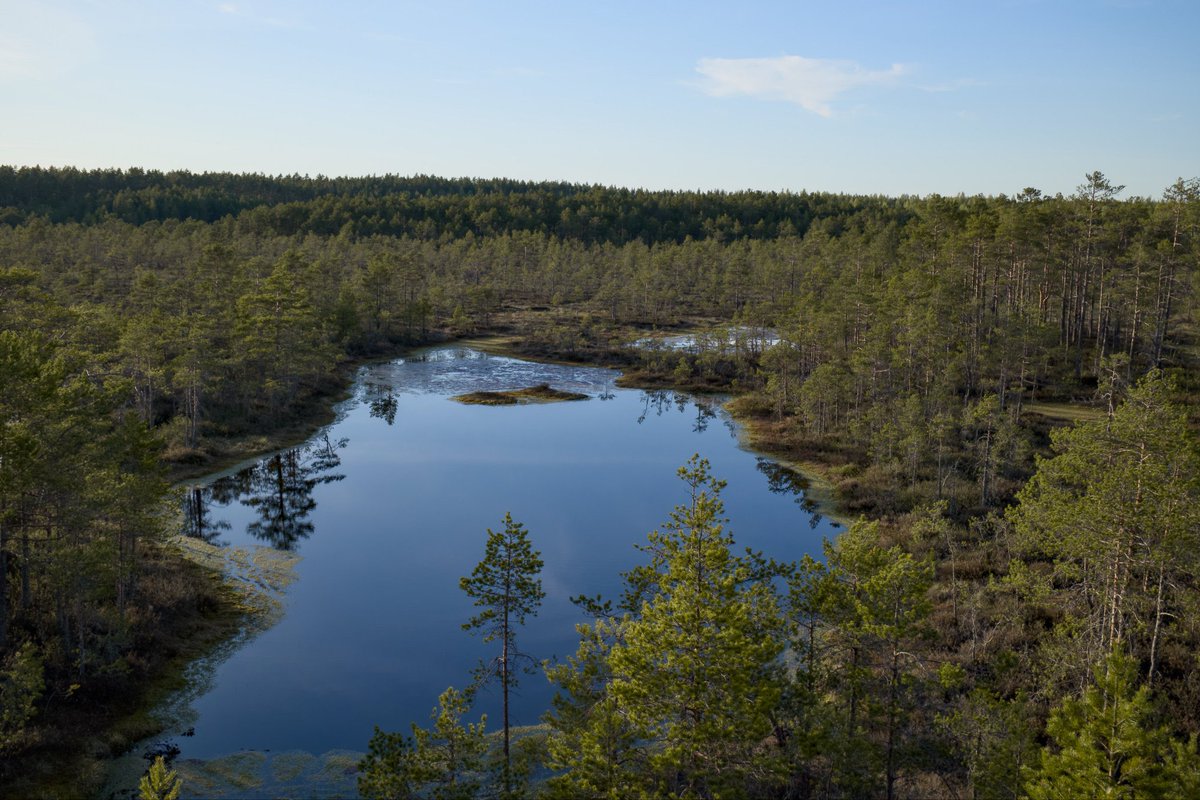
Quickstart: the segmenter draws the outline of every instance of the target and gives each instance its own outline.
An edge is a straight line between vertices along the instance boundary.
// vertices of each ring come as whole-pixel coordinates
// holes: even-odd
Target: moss
[[[317,758],[310,753],[301,751],[277,754],[271,761],[271,773],[274,780],[278,783],[289,783],[295,781],[303,775],[312,767]]]
[[[215,759],[205,762],[203,769],[221,784],[237,789],[248,789],[260,787],[264,784],[263,768],[266,763],[266,755],[256,751],[247,751]]]
[[[250,550],[232,547],[220,547],[192,538],[183,536],[174,538],[174,543],[188,560],[224,575],[228,585],[235,592],[234,606],[245,614],[252,627],[261,630],[272,625],[282,614],[282,594],[295,579],[295,568],[300,559],[298,555],[261,546]]]
[[[464,404],[473,405],[514,405],[519,402],[517,398],[506,392],[477,391],[455,396],[451,399]]]
[[[584,400],[588,399],[588,394],[555,389],[546,384],[534,386],[509,393],[513,396],[541,402],[554,402]]]
[[[331,751],[322,756],[323,762],[317,775],[317,780],[328,782],[337,781],[349,775],[357,773],[362,754],[345,751]]]
[[[182,785],[190,796],[215,796],[222,789],[221,782],[207,768],[207,762],[196,759],[182,759],[174,762],[171,766],[177,773]]]
[[[585,400],[589,398],[587,394],[555,389],[546,384],[542,384],[517,390],[497,391],[477,391],[455,396],[451,399],[464,404],[477,405],[512,405],[524,402],[556,402]]]

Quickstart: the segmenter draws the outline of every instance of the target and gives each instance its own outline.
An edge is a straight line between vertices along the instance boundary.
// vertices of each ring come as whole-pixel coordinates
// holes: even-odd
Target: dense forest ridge
[[[1200,641],[1194,509],[1200,507],[1195,438],[1186,416],[1196,417],[1196,281],[1200,271],[1200,180],[1179,180],[1158,200],[1117,200],[1122,188],[1094,171],[1071,196],[889,198],[757,193],[655,193],[568,185],[404,178],[324,179],[0,168],[0,536],[0,676],[4,683],[0,752],[34,754],[0,761],[11,771],[59,740],[64,708],[80,717],[137,684],[172,646],[173,624],[213,604],[197,584],[172,582],[169,536],[178,526],[159,463],[207,462],[226,440],[281,426],[328,400],[343,362],[441,338],[502,331],[526,354],[624,365],[635,383],[736,391],[736,407],[765,448],[823,469],[843,509],[875,519],[830,552],[832,571],[799,585],[785,645],[813,655],[809,706],[770,709],[780,750],[767,773],[728,773],[770,794],[781,775],[813,796],[1020,792],[1040,748],[1065,749],[1051,721],[1098,675],[1153,690],[1170,717],[1146,707],[1139,723],[1159,744],[1200,732],[1194,653]],[[814,594],[831,585],[846,603],[846,575],[870,578],[901,553],[911,569],[902,590],[913,615],[895,641]],[[628,348],[640,334],[701,321],[722,329],[687,351]],[[1089,404],[1096,419],[1073,430],[1035,408],[1078,412],[1063,402]],[[1194,746],[1178,745],[1179,774],[1197,775]],[[1152,504],[1121,489],[1143,485],[1170,488]],[[658,790],[669,771],[623,777]],[[1129,659],[1103,667],[1113,650]]]
[[[289,236],[298,233],[409,236],[426,239],[528,232],[595,242],[624,243],[638,239],[648,244],[696,239],[770,238],[803,233],[815,219],[840,216],[865,203],[892,205],[901,216],[902,201],[822,193],[750,191],[661,191],[554,182],[392,175],[338,178],[129,169],[90,170],[0,166],[0,223],[19,224],[39,215],[52,222],[93,223],[111,218],[134,224],[167,220],[212,222],[258,210],[245,221],[261,230]]]

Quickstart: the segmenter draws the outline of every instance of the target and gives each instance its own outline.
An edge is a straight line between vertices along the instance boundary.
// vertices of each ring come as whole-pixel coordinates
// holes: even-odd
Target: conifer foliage
[[[630,572],[624,617],[581,627],[581,646],[575,658],[549,673],[562,690],[548,719],[552,730],[549,748],[563,774],[553,780],[552,787],[562,795],[627,796],[636,785],[652,796],[710,797],[743,795],[774,780],[773,762],[764,755],[763,741],[772,733],[772,715],[781,697],[782,620],[771,583],[756,557],[735,555],[720,496],[725,484],[711,475],[709,462],[695,455],[678,472],[688,491],[688,501],[674,509],[662,530],[652,532],[644,549],[651,562]]]
[[[182,784],[176,772],[168,768],[163,757],[159,755],[152,764],[146,775],[142,777],[139,783],[139,800],[178,800],[182,788]]]
[[[531,669],[534,661],[517,647],[516,633],[529,617],[535,615],[544,597],[541,581],[538,577],[543,565],[539,552],[533,549],[526,529],[506,512],[503,531],[497,532],[488,529],[484,558],[475,568],[470,576],[461,579],[460,586],[481,610],[463,625],[464,630],[480,632],[484,642],[499,642],[500,653],[492,662],[481,664],[477,677],[481,683],[494,679],[500,683],[503,701],[503,780],[506,792],[511,791],[512,773],[510,750],[510,695],[521,671]]]
[[[470,693],[448,687],[439,698],[439,706],[433,710],[431,731],[412,724],[412,736],[375,729],[366,755],[359,764],[358,792],[365,798],[388,800],[415,797],[430,797],[439,800],[460,800],[477,796],[483,783],[483,761],[487,748],[485,736],[486,715],[477,723],[462,724],[461,719],[470,707]]]
[[[663,530],[650,533],[647,547],[657,576],[653,592],[625,622],[622,640],[610,655],[613,672],[612,695],[639,732],[662,743],[649,758],[664,791],[707,796],[725,784],[742,785],[751,769],[755,745],[771,732],[770,713],[781,695],[776,664],[781,648],[780,618],[771,586],[758,581],[749,561],[732,553],[734,537],[726,530],[720,493],[725,483],[712,477],[708,461],[695,455],[678,471],[689,492],[688,502],[675,508]]]
[[[1046,729],[1054,744],[1043,751],[1039,768],[1027,770],[1026,791],[1030,800],[1054,800],[1071,797],[1102,797],[1117,800],[1150,800],[1173,797],[1195,797],[1200,787],[1200,764],[1194,736],[1187,744],[1172,739],[1166,726],[1155,726],[1149,686],[1137,684],[1135,661],[1115,650],[1095,670],[1095,680],[1081,698],[1068,698],[1052,713]]]

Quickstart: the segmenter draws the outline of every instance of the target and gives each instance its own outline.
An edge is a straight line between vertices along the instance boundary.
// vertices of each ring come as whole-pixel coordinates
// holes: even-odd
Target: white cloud
[[[800,56],[784,56],[775,58],[748,58],[740,59],[706,58],[699,61],[695,69],[708,80],[702,88],[711,95],[721,97],[742,95],[794,103],[807,110],[825,117],[832,116],[831,102],[839,95],[857,87],[887,85],[895,82],[908,71],[903,64],[894,64],[887,70],[869,70],[852,61],[808,58]]]

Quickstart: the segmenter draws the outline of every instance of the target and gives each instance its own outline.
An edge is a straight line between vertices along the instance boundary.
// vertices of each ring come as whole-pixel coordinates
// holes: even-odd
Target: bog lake
[[[194,667],[193,687],[161,710],[168,730],[157,738],[181,748],[174,765],[184,780],[184,797],[354,796],[354,765],[376,727],[407,732],[411,722],[425,723],[446,686],[466,687],[479,660],[493,657],[492,648],[460,628],[475,610],[458,583],[483,556],[487,529],[501,530],[506,511],[525,526],[543,561],[544,605],[517,635],[521,648],[540,660],[570,656],[579,642],[574,627],[586,617],[568,598],[581,594],[619,598],[623,572],[646,560],[637,548],[687,495],[675,471],[696,452],[710,461],[713,474],[728,482],[722,497],[736,545],[785,561],[821,552],[821,542],[839,529],[806,499],[802,476],[745,448],[720,398],[618,388],[612,370],[530,362],[454,346],[441,346],[359,369],[350,398],[339,405],[336,420],[303,445],[192,483],[184,495],[187,535],[213,544],[280,555],[290,574],[274,623]],[[463,405],[450,398],[468,392],[518,389],[540,384],[589,395],[584,401],[493,406]],[[536,725],[554,690],[541,672],[523,677],[513,707],[513,725]],[[119,795],[136,786],[143,746],[115,764],[110,791]],[[483,690],[468,719],[487,713],[489,730],[499,729],[499,692]]]

